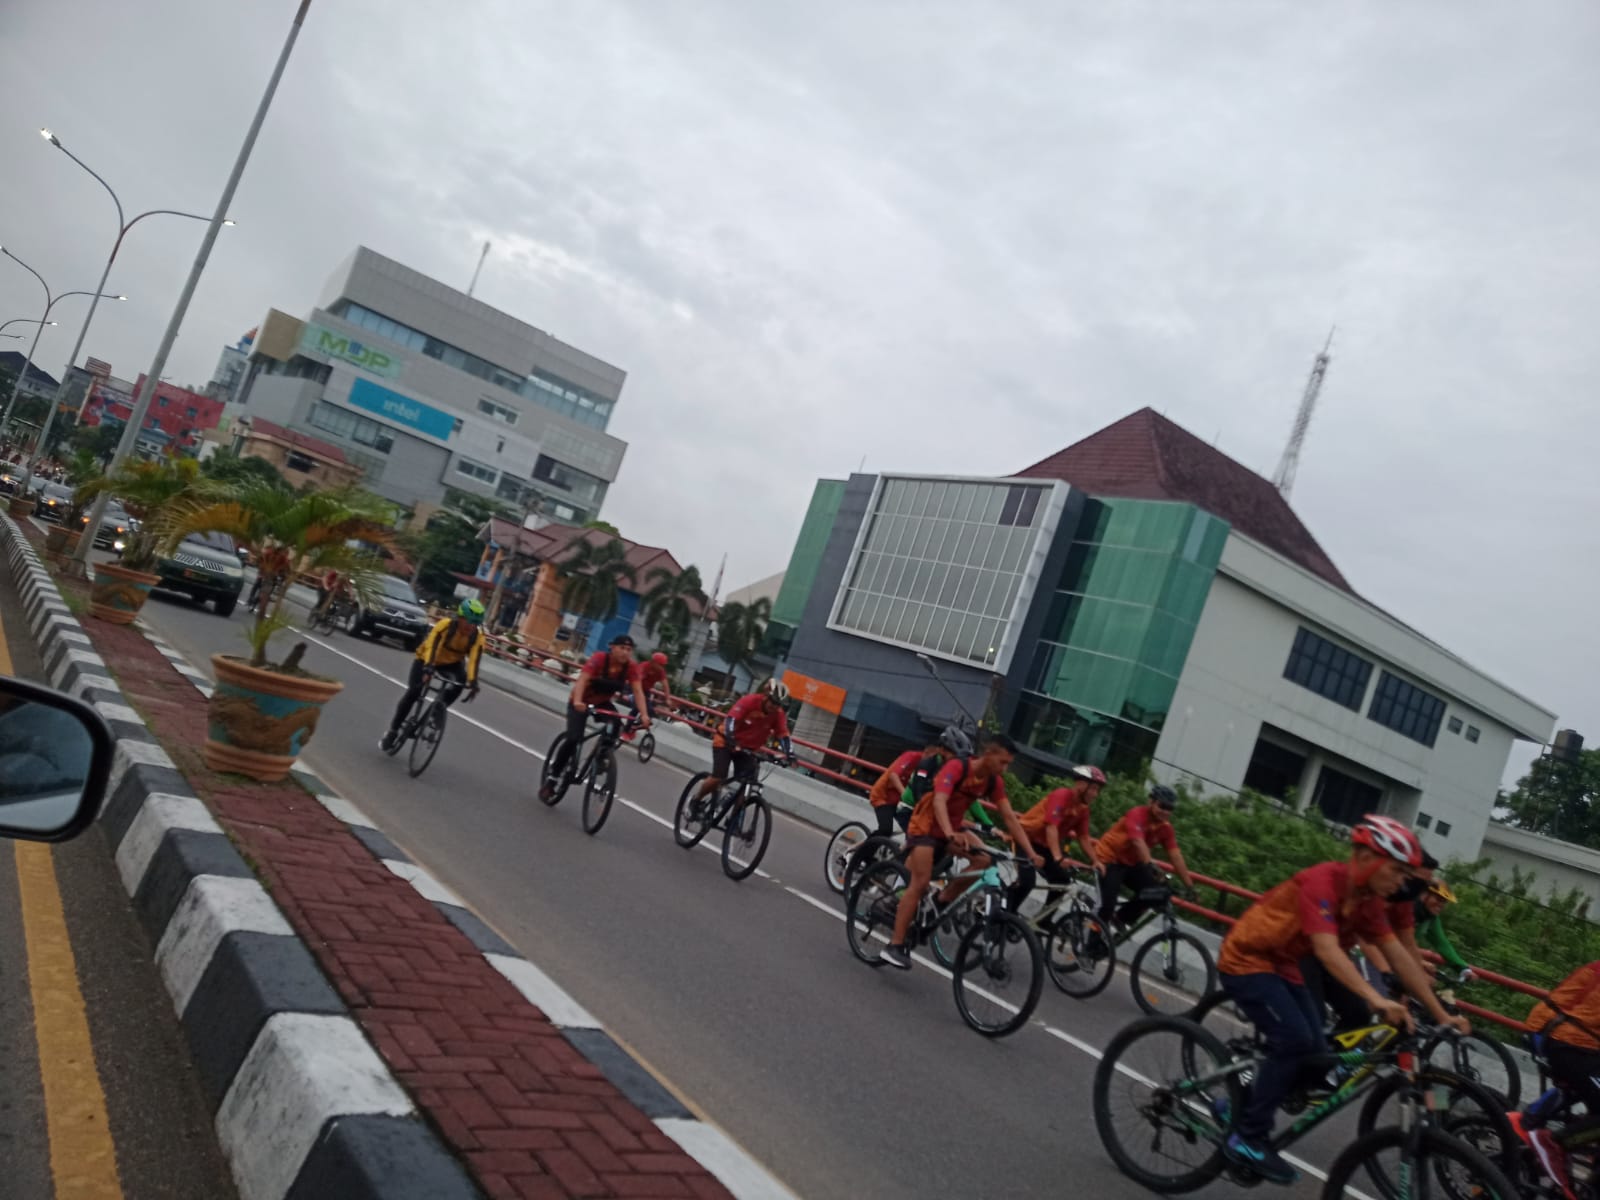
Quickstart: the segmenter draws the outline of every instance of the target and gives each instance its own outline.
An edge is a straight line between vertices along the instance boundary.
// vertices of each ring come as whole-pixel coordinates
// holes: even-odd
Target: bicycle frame
[[[424,689],[417,699],[401,726],[401,741],[414,737],[433,707],[440,706],[443,712],[448,710],[444,707],[443,694],[447,688],[459,686],[453,680],[443,677],[436,671],[430,671],[424,683]]]
[[[586,733],[572,748],[568,761],[568,768],[571,784],[582,782],[587,778],[602,748],[614,750],[621,745],[621,729],[628,718],[620,712],[612,714],[591,709],[589,714],[597,720],[596,729]],[[593,746],[585,758],[582,748],[597,739],[601,741],[599,745]]]

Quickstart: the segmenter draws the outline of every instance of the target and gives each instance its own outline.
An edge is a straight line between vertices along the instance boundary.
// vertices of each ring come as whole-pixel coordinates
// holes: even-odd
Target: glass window
[[[1463,722],[1461,718],[1452,716],[1448,720],[1448,729],[1451,734],[1461,734],[1463,727]]]
[[[1436,833],[1441,837],[1448,837],[1452,829],[1452,825],[1448,822],[1444,821],[1438,821],[1435,827]]]
[[[1285,678],[1353,711],[1359,711],[1373,667],[1372,663],[1301,626],[1297,631],[1283,674]]]
[[[456,466],[457,473],[486,483],[493,484],[497,482],[499,473],[493,468],[466,458],[462,457],[457,459]]]
[[[477,403],[478,411],[496,420],[509,425],[516,425],[519,414],[515,409],[486,397],[480,397]]]
[[[1434,745],[1445,708],[1445,701],[1385,671],[1381,675],[1367,714],[1370,719],[1408,738],[1430,747]]]
[[[1481,731],[1475,726],[1468,726],[1465,734],[1467,742],[1476,743],[1479,741]]]
[[[1432,824],[1432,817],[1428,814],[1419,812],[1416,820],[1416,824],[1419,829],[1425,830],[1430,828]]]

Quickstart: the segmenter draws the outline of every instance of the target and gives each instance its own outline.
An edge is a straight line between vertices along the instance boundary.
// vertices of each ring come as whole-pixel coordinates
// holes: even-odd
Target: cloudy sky
[[[1600,652],[1592,621],[1600,566],[1593,402],[1600,312],[1600,7],[1588,0],[1499,3],[1170,3],[674,0],[574,4],[526,0],[316,0],[281,89],[168,369],[176,381],[206,381],[219,351],[274,306],[304,312],[334,264],[360,242],[464,287],[483,239],[495,242],[479,296],[629,370],[613,431],[633,444],[605,514],[634,539],[666,545],[710,574],[725,551],[733,586],[783,567],[814,478],[866,467],[1003,474],[1146,404],[1266,474],[1276,465],[1312,355],[1336,322],[1335,358],[1299,475],[1294,504],[1357,589],[1600,740]],[[115,226],[99,187],[35,133],[46,122],[137,209],[211,209],[287,27],[295,0],[8,0],[0,6],[0,238],[62,289],[92,286]],[[131,302],[103,310],[86,349],[130,377],[147,365],[198,243],[200,224],[152,218],[131,234],[111,281]],[[0,263],[0,320],[37,310],[37,285],[10,263]],[[77,312],[68,300],[39,357],[55,373],[71,346]]]

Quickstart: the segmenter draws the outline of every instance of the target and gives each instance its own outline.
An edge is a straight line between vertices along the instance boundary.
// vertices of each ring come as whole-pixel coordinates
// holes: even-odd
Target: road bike
[[[418,777],[432,761],[443,739],[448,707],[447,696],[459,692],[464,684],[428,669],[423,676],[424,691],[413,705],[385,752],[392,757],[409,741],[408,770],[411,777]],[[465,702],[470,701],[472,693],[468,692]]]
[[[956,853],[938,864],[920,901],[906,948],[929,944],[938,960],[950,970],[958,1012],[969,1027],[986,1037],[1004,1037],[1025,1026],[1039,1002],[1045,973],[1043,950],[1028,923],[1005,908],[1006,879],[1001,867],[1015,868],[1015,857],[1003,850],[986,849],[991,861],[981,869],[972,869],[969,860]],[[890,944],[902,894],[911,879],[905,864],[897,860],[876,863],[861,874],[847,900],[846,927],[849,946],[857,958],[871,966],[882,966],[882,951]],[[937,896],[944,888],[964,880],[974,881],[971,889],[947,905],[939,905]]]
[[[705,797],[698,794],[703,783],[712,776],[706,771],[693,775],[682,791],[674,813],[674,839],[681,848],[693,849],[715,828],[724,831],[720,858],[725,875],[738,882],[756,872],[770,841],[773,820],[771,809],[764,798],[763,784],[778,762],[768,758],[771,765],[764,776],[759,773],[761,758],[752,752],[738,752],[734,757],[733,778]]]
[[[1282,1106],[1296,1118],[1270,1138],[1271,1147],[1280,1153],[1360,1096],[1367,1095],[1354,1141],[1331,1166],[1325,1197],[1341,1196],[1356,1174],[1362,1173],[1386,1200],[1407,1200],[1419,1184],[1423,1195],[1439,1192],[1452,1199],[1517,1200],[1503,1166],[1514,1159],[1517,1138],[1494,1093],[1469,1079],[1423,1065],[1417,1052],[1419,1039],[1380,1025],[1350,1032],[1339,1041],[1341,1049],[1307,1060],[1306,1075],[1325,1068],[1317,1084],[1297,1091]],[[1198,1189],[1225,1175],[1240,1187],[1261,1182],[1254,1172],[1229,1162],[1221,1152],[1262,1060],[1253,1041],[1226,1043],[1209,1029],[1183,1018],[1159,1016],[1136,1020],[1114,1036],[1095,1072],[1093,1101],[1096,1129],[1109,1155],[1124,1174],[1156,1192],[1175,1193]]]
[[[584,794],[581,818],[584,831],[591,836],[598,833],[608,818],[614,805],[618,776],[616,756],[625,728],[630,728],[638,721],[613,709],[589,706],[586,711],[596,726],[573,745],[565,731],[557,735],[547,752],[541,774],[540,800],[550,808],[558,805],[572,786],[583,783]],[[566,761],[558,779],[552,765],[563,757]],[[582,752],[586,744],[591,745],[587,755]]]

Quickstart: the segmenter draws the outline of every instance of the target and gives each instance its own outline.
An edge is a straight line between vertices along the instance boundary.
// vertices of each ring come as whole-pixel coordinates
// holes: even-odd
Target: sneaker
[[[396,736],[393,731],[387,731],[380,737],[379,744],[379,748],[385,753],[392,753],[395,747]]]
[[[880,954],[880,961],[897,969],[909,971],[912,967],[912,961],[908,952],[903,945],[891,944]]]
[[[1548,1129],[1541,1127],[1527,1129],[1520,1120],[1513,1120],[1513,1127],[1519,1136],[1531,1149],[1547,1177],[1559,1187],[1565,1200],[1576,1200],[1568,1169],[1566,1151]],[[1519,1112],[1513,1117],[1521,1117]]]
[[[1299,1173],[1284,1160],[1278,1152],[1269,1146],[1234,1132],[1223,1145],[1222,1152],[1228,1161],[1257,1175],[1266,1181],[1282,1185],[1291,1185],[1299,1179]]]

